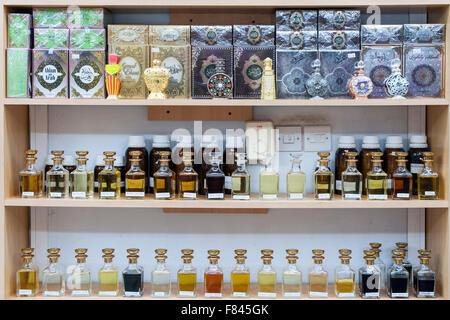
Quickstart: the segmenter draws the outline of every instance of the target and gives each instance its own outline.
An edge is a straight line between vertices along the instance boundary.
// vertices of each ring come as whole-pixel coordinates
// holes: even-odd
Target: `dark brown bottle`
[[[371,170],[372,164],[372,157],[371,152],[381,152],[380,146],[379,144],[379,140],[377,136],[364,136],[363,140],[362,149],[360,153],[359,170],[361,172],[363,180],[363,194],[366,194],[367,183],[366,178],[367,180],[367,173]]]
[[[202,137],[202,143],[201,154],[202,164],[194,164],[194,170],[198,173],[199,177],[198,189],[198,193],[205,196],[207,187],[205,181],[207,172],[211,169],[211,157],[210,153],[217,153],[222,152],[221,148],[219,147],[215,136],[209,136],[207,135]]]
[[[98,181],[98,176],[101,171],[105,168],[104,155],[98,155],[96,159],[96,162],[94,170],[94,192],[97,193],[98,191],[99,184]]]
[[[211,166],[210,170],[206,174],[207,198],[209,200],[223,200],[225,192],[225,176],[219,167],[221,154],[218,152],[212,152],[211,155]]]
[[[430,151],[427,142],[427,136],[410,136],[409,149],[408,161],[407,165],[409,170],[413,176],[412,194],[417,195],[418,194],[417,179],[418,174],[421,173],[424,167],[424,164],[422,160],[423,157],[422,152]]]
[[[397,157],[396,152],[404,152],[403,144],[401,136],[389,136],[386,138],[386,142],[383,159],[384,160],[383,165],[383,169],[387,175],[387,194],[392,196],[393,190],[393,184],[392,175],[397,167]]]
[[[139,162],[139,166],[145,173],[146,178],[145,181],[146,186],[148,186],[148,179],[149,175],[148,164],[148,153],[145,144],[145,140],[144,136],[130,136],[128,139],[128,147],[125,154],[126,160],[125,172],[129,171],[131,167],[131,157],[130,152],[134,151],[138,151],[142,152],[141,155],[141,161]]]
[[[159,162],[158,162],[160,158],[159,153],[161,151],[171,151],[170,147],[170,143],[169,136],[165,135],[154,135],[153,140],[152,149],[149,156],[149,192],[152,193],[154,192],[154,182],[153,175],[159,168]]]
[[[223,156],[223,169],[225,176],[225,194],[231,194],[231,188],[232,190],[231,181],[231,176],[234,171],[238,168],[236,161],[236,154],[244,152],[244,145],[242,137],[234,135],[229,135],[226,139],[226,145],[225,150]]]
[[[76,163],[75,158],[71,155],[64,155],[63,163],[63,167],[70,172],[69,173],[69,174],[76,169]]]
[[[347,164],[345,154],[348,152],[357,152],[356,147],[355,140],[354,136],[340,136],[339,139],[338,148],[335,155],[335,194],[342,195],[342,173],[347,169]]]

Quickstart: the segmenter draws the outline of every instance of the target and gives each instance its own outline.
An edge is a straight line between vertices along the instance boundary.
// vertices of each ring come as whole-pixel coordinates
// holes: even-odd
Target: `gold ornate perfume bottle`
[[[369,77],[365,76],[364,69],[364,62],[361,60],[355,64],[355,73],[353,77],[349,79],[348,85],[349,91],[351,95],[352,95],[354,99],[366,99],[372,93],[373,89],[373,83]]]
[[[169,70],[161,66],[161,62],[159,59],[155,58],[152,63],[152,67],[148,68],[144,72],[144,79],[147,87],[150,92],[148,99],[166,99],[167,97],[164,92],[167,88],[169,83],[170,75]]]
[[[271,58],[267,58],[265,59],[264,60],[264,69],[261,81],[261,99],[271,100],[276,99],[275,78],[275,74],[273,69],[272,68],[272,60]]]

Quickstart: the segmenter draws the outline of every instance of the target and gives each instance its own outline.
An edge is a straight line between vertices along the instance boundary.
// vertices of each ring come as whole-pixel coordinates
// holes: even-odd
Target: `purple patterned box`
[[[68,98],[69,94],[68,81],[68,49],[52,49],[48,50],[44,49],[33,49],[33,98]]]

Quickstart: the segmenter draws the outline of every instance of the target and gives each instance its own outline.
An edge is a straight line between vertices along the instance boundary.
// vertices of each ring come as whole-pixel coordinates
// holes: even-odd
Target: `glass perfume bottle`
[[[157,264],[155,268],[152,272],[152,297],[169,297],[170,295],[171,288],[170,275],[170,271],[166,264],[166,260],[167,258],[166,254],[168,250],[160,248],[155,250],[156,255],[155,258],[157,260]]]
[[[376,252],[374,264],[379,268],[380,272],[380,289],[384,289],[387,278],[386,279],[387,269],[386,264],[384,263],[380,257],[380,254],[382,250],[379,248],[383,245],[380,243],[373,242],[375,243],[369,243],[369,247],[370,246],[372,250]]]
[[[410,200],[412,196],[412,174],[407,170],[406,166],[408,153],[406,152],[396,152],[397,157],[396,161],[397,163],[397,167],[392,175],[393,187],[393,192],[392,197],[397,200],[401,199],[402,200]]]
[[[68,277],[67,286],[71,291],[71,296],[90,296],[91,294],[92,282],[91,277],[91,273],[89,269],[86,265],[87,253],[88,249],[83,248],[75,249],[77,263],[71,271]]]
[[[414,274],[414,287],[415,293],[418,298],[435,298],[435,289],[436,285],[435,272],[431,268],[430,264],[431,256],[430,258],[431,252],[430,250],[418,250],[420,263],[419,267],[415,269]]]
[[[77,161],[77,167],[70,174],[70,181],[71,179],[70,188],[70,193],[72,198],[79,199],[84,199],[93,198],[94,194],[94,171],[87,171],[86,164],[89,158],[86,158],[88,151],[75,151],[78,156]]]
[[[169,166],[171,152],[167,151],[160,151],[159,154],[160,157],[159,162],[159,169],[153,174],[154,180],[154,194],[156,199],[162,199],[169,200],[175,198],[176,190],[176,176],[175,172],[170,169]]]
[[[62,163],[64,151],[51,151],[53,158],[53,167],[48,171],[46,175],[47,179],[46,183],[47,189],[47,198],[65,198],[69,197],[69,171],[64,168]]]
[[[318,200],[329,200],[333,199],[334,187],[334,175],[328,166],[330,160],[326,158],[328,158],[330,154],[329,152],[318,152],[320,159],[318,160],[319,166],[314,174],[314,198]]]
[[[268,249],[261,250],[262,255],[261,259],[263,260],[263,265],[258,273],[258,297],[271,298],[276,297],[276,283],[277,275],[275,270],[272,265],[273,254],[273,250]]]
[[[362,298],[369,299],[380,298],[380,293],[381,289],[380,285],[381,275],[380,269],[375,265],[376,253],[374,250],[364,250],[364,259],[366,263],[359,270],[359,278],[360,294]]]
[[[220,161],[221,153],[217,152],[210,153],[211,159],[211,166],[210,170],[206,174],[206,178],[207,198],[208,200],[212,199],[217,200],[223,200],[225,192],[224,188],[225,182],[225,176],[220,167]]]
[[[235,254],[236,264],[231,273],[231,281],[232,297],[240,297],[245,298],[249,297],[250,281],[250,271],[248,267],[246,267],[245,262],[247,258],[245,255],[248,251],[244,249],[234,249]]]
[[[396,58],[391,61],[391,68],[392,72],[389,76],[385,78],[384,82],[384,86],[387,94],[393,99],[405,99],[404,95],[406,95],[408,91],[409,83],[407,79],[402,75],[401,70],[401,59]]]
[[[287,197],[289,200],[300,199],[304,199],[305,189],[306,175],[301,169],[301,154],[291,154],[291,158],[292,165],[291,169],[287,174]]]
[[[355,277],[356,273],[350,266],[351,255],[350,255],[352,251],[348,249],[340,249],[339,252],[341,256],[338,257],[341,261],[341,265],[335,269],[335,293],[338,298],[355,297],[355,291],[356,281]]]
[[[182,170],[178,174],[178,188],[179,188],[178,192],[180,199],[187,200],[193,200],[197,199],[198,189],[198,174],[193,168],[192,157],[195,155],[191,152],[183,152],[183,161],[184,165]]]
[[[131,158],[129,158],[130,168],[126,174],[125,181],[125,193],[126,199],[145,199],[146,181],[146,175],[145,171],[141,169],[140,164],[142,161],[142,151],[129,151],[128,154]]]
[[[326,79],[322,77],[320,67],[321,69],[321,63],[319,59],[313,60],[311,67],[315,70],[305,83],[305,87],[307,92],[311,97],[310,99],[322,99],[327,93],[329,89],[329,85]]]
[[[50,254],[48,255],[49,261],[49,265],[43,269],[43,275],[42,292],[44,296],[63,296],[65,293],[65,287],[64,274],[60,265],[58,262],[60,249],[58,248],[51,248],[46,251]]]
[[[36,155],[38,151],[34,150],[26,150],[25,153],[26,166],[19,174],[19,184],[20,196],[23,198],[35,198],[43,196],[43,175],[42,171],[36,170],[35,163],[37,159]]]
[[[105,167],[101,171],[98,176],[99,186],[99,199],[116,199],[120,198],[121,192],[121,174],[119,170],[114,166],[115,159],[114,157],[116,153],[114,152],[104,152],[105,158],[104,157]]]
[[[34,256],[33,253],[35,248],[25,248],[21,250],[22,255],[23,265],[16,273],[16,296],[26,296],[30,297],[38,295],[39,290],[39,272],[38,267],[34,266],[32,261]]]
[[[422,171],[418,175],[418,196],[419,200],[439,200],[439,175],[437,172],[433,171],[432,166],[434,154],[433,152],[422,152],[423,158],[424,167]]]
[[[102,258],[104,259],[104,264],[98,273],[99,283],[99,293],[98,291],[99,296],[117,296],[119,287],[118,280],[118,269],[113,263],[114,254],[113,254],[115,250],[111,248],[102,249],[103,254]]]
[[[328,297],[328,271],[324,268],[323,263],[324,257],[323,255],[325,251],[320,249],[312,249],[314,263],[313,267],[310,269],[308,277],[309,277],[309,293],[310,297]]]
[[[272,158],[269,154],[266,154],[263,162],[265,166],[260,172],[260,198],[263,200],[274,200],[278,199],[279,185],[279,174],[276,170],[273,165]]]
[[[392,267],[388,270],[388,295],[392,298],[407,298],[409,295],[409,274],[402,264],[403,264],[403,258],[402,251],[397,249],[392,250],[394,263]]]
[[[286,252],[288,254],[286,257],[288,264],[283,273],[282,278],[282,288],[283,296],[289,298],[297,297],[301,297],[302,285],[302,274],[301,270],[297,267],[298,253],[298,249],[287,249]]]
[[[205,297],[215,297],[219,298],[222,297],[223,283],[223,272],[218,263],[220,251],[218,250],[208,250],[208,254],[209,254],[208,258],[210,263],[206,269],[204,275]]]
[[[181,249],[182,255],[183,263],[182,267],[178,271],[177,275],[178,285],[178,293],[179,297],[196,297],[197,291],[196,293],[197,279],[197,268],[193,267],[192,262],[194,250],[190,249]]]
[[[372,168],[367,174],[367,196],[369,200],[387,200],[387,175],[382,169],[381,165],[383,161],[381,158],[384,154],[381,152],[372,152]]]
[[[411,283],[413,270],[412,271],[412,266],[411,262],[407,259],[407,255],[408,249],[407,250],[408,244],[409,243],[403,242],[397,242],[395,244],[398,250],[400,250],[401,253],[403,258],[402,266],[408,271],[410,283]]]
[[[237,169],[232,173],[231,178],[231,187],[232,199],[237,200],[250,200],[250,175],[246,168],[246,153],[235,153],[236,159]]]
[[[347,152],[346,155],[347,168],[342,174],[342,192],[344,200],[361,200],[362,188],[362,174],[358,170],[356,166],[358,160],[356,158],[359,154],[356,152]]]
[[[348,85],[350,94],[352,95],[354,99],[366,99],[372,93],[373,89],[373,83],[370,77],[365,76],[364,67],[364,61],[360,60],[355,65],[355,69],[354,76],[348,80]]]
[[[127,256],[129,263],[126,269],[122,272],[124,289],[123,294],[124,297],[142,297],[144,290],[144,271],[143,267],[137,264],[139,256],[138,254],[140,250],[136,248],[127,249]]]

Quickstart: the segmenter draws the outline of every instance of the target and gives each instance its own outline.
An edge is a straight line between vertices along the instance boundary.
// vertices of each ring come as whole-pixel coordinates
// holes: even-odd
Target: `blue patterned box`
[[[217,25],[213,26],[205,25],[193,25],[190,29],[191,34],[190,36],[191,46],[227,46],[232,45],[232,25]]]
[[[281,49],[302,50],[317,50],[317,31],[276,31],[276,44],[277,48]]]
[[[320,31],[327,30],[355,30],[359,31],[361,22],[360,21],[360,10],[324,9],[326,10],[319,10],[318,15],[318,26]]]
[[[328,31],[319,31],[318,36],[318,46],[319,50],[356,50],[360,49],[360,35],[359,31],[335,31],[332,30]]]
[[[276,10],[276,27],[277,31],[296,31],[300,30],[307,31],[317,31],[317,20],[318,10]]]
[[[275,27],[272,25],[233,25],[233,46],[271,46],[275,45]]]

